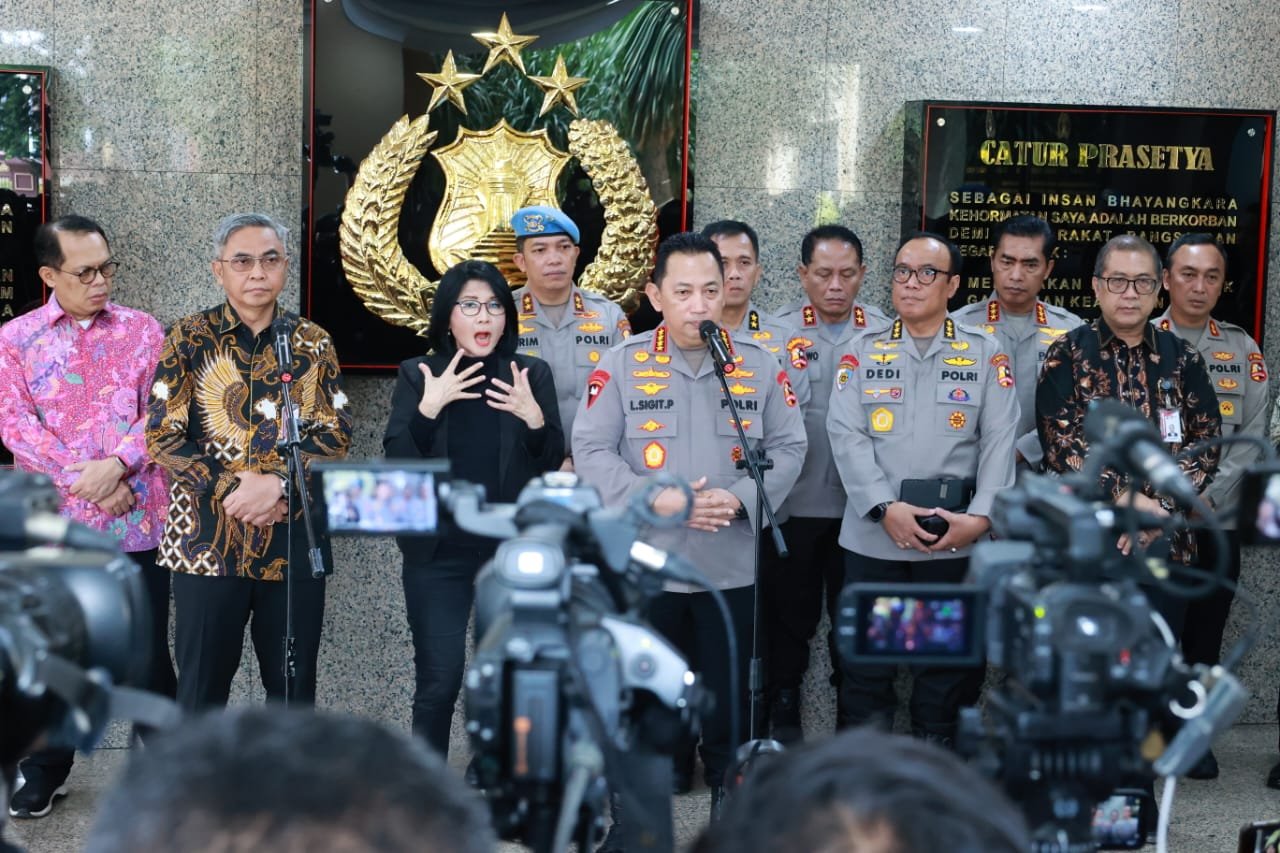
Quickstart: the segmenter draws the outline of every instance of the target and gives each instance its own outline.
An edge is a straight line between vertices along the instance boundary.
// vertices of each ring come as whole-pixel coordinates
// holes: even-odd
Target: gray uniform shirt
[[[982,329],[995,337],[1012,362],[1020,412],[1016,448],[1033,467],[1039,467],[1044,458],[1037,432],[1035,418],[1035,397],[1037,380],[1048,348],[1059,336],[1084,323],[1080,317],[1066,310],[1038,300],[1032,313],[1032,321],[1016,331],[997,299],[966,305],[952,314],[958,323]]]
[[[786,349],[792,330],[775,317],[758,309],[753,305],[748,305],[748,309],[741,324],[735,328],[725,327],[735,339],[749,337],[774,355],[782,369],[787,373],[802,410],[809,405],[812,396],[807,357],[802,358]]]
[[[741,451],[711,358],[704,359],[695,373],[669,340],[665,325],[631,338],[607,353],[589,379],[588,390],[575,419],[572,443],[576,470],[585,482],[598,489],[606,505],[622,505],[654,476],[665,472],[688,482],[706,475],[708,488],[727,488],[741,501],[750,516],[712,534],[687,528],[649,531],[644,540],[692,561],[718,589],[736,588],[753,583],[755,488],[747,473],[735,467]],[[748,439],[773,461],[773,468],[763,474],[767,495],[776,506],[785,498],[797,478],[805,455],[806,439],[799,404],[787,378],[772,354],[749,338],[730,338],[735,355],[742,357],[729,381]],[[694,592],[694,586],[668,584],[671,591]]]
[[[872,306],[855,304],[849,322],[837,331],[821,322],[814,308],[807,301],[777,319],[791,330],[788,337],[789,348],[802,348],[807,356],[802,363],[798,358],[791,364],[805,363],[812,397],[803,411],[809,449],[799,479],[788,500],[786,509],[791,516],[814,518],[840,518],[844,512],[845,493],[834,465],[827,429],[828,406],[837,362],[856,337],[869,331],[877,331],[888,327],[890,320],[885,314]]]
[[[853,352],[842,356],[834,382],[828,424],[835,465],[847,494],[839,542],[842,547],[859,554],[887,560],[947,559],[968,554],[971,549],[927,555],[915,550],[898,548],[880,524],[865,517],[874,506],[899,499],[903,479],[973,478],[977,487],[967,512],[989,516],[995,494],[1015,483],[1014,445],[1017,423],[1017,403],[1011,364],[994,339],[978,329],[961,326],[948,316],[930,348],[921,356],[898,320],[882,333],[861,335],[854,343]]]
[[[1242,327],[1210,318],[1197,341],[1189,340],[1203,357],[1218,400],[1224,436],[1240,433],[1262,437],[1266,436],[1266,409],[1268,397],[1268,375],[1263,357],[1257,344]],[[1258,460],[1260,450],[1251,444],[1239,443],[1224,447],[1216,475],[1202,495],[1216,507],[1226,529],[1236,529],[1235,511],[1238,505],[1241,481],[1246,469]],[[1153,322],[1158,328],[1178,334],[1182,331],[1173,323],[1171,314],[1167,311]]]
[[[601,295],[580,289],[575,284],[560,321],[555,323],[526,286],[513,293],[518,312],[518,352],[540,358],[548,363],[551,369],[568,453],[573,420],[586,386],[587,378],[608,349],[623,340],[630,332],[629,320],[617,305]]]

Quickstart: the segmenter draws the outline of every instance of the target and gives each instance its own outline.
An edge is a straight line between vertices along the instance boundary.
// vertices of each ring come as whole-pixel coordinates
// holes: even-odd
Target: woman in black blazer
[[[450,478],[482,484],[490,502],[513,503],[524,485],[538,474],[558,469],[563,460],[564,441],[550,367],[540,359],[516,354],[518,318],[510,287],[497,268],[484,261],[464,261],[447,271],[438,285],[427,334],[430,354],[401,362],[383,442],[387,459],[445,458],[451,462]],[[415,686],[412,729],[443,755],[447,754],[452,716],[463,674],[467,625],[474,596],[474,579],[481,565],[493,555],[498,541],[474,536],[442,517],[440,537],[432,539],[398,538],[404,558],[402,580],[415,653]]]

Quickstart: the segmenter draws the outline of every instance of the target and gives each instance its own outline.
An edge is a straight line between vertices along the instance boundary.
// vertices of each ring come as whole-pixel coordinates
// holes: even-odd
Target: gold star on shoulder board
[[[457,70],[453,54],[451,50],[446,54],[440,74],[419,73],[418,76],[434,87],[427,111],[429,113],[446,98],[458,107],[463,114],[467,113],[462,93],[465,88],[481,78],[482,74],[464,73]]]
[[[588,78],[578,78],[569,76],[562,55],[558,55],[554,69],[550,77],[532,76],[528,78],[544,90],[544,100],[539,115],[544,115],[558,103],[563,102],[566,108],[570,110],[574,116],[578,116],[578,110],[573,92],[588,82]]]
[[[472,33],[473,37],[490,50],[482,73],[486,73],[499,63],[509,61],[523,73],[527,75],[521,55],[521,50],[537,39],[537,35],[519,35],[512,32],[506,13],[503,13],[497,32],[488,32]]]

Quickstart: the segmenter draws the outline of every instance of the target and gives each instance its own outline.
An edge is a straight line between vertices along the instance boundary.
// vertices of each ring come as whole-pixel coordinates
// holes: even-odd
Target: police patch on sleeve
[[[588,409],[594,404],[610,379],[610,374],[606,371],[601,369],[597,369],[590,374],[587,385],[587,401],[586,405]]]
[[[780,371],[777,377],[777,381],[782,389],[785,402],[788,407],[795,407],[798,403],[798,399],[792,387],[788,377],[785,371]]]

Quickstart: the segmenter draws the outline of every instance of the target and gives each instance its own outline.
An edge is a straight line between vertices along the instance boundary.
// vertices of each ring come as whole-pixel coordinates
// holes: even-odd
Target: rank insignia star
[[[651,382],[640,385],[633,386],[642,392],[647,396],[652,396],[669,387],[670,385]]]
[[[462,92],[465,88],[481,78],[481,74],[458,72],[452,50],[446,54],[441,70],[438,74],[420,73],[416,75],[433,86],[432,95],[427,108],[428,113],[435,109],[446,98],[457,107],[463,114],[467,113]]]
[[[539,36],[516,34],[512,31],[507,15],[503,13],[497,32],[486,32],[472,33],[472,37],[490,50],[482,72],[487,74],[497,64],[506,61],[517,67],[522,74],[527,74],[521,55],[522,50],[538,38]]]
[[[558,103],[562,103],[575,117],[579,115],[574,92],[588,82],[588,78],[579,78],[568,75],[563,56],[558,54],[555,66],[551,76],[536,76],[530,75],[528,79],[540,87],[545,96],[538,116],[543,116]]]

